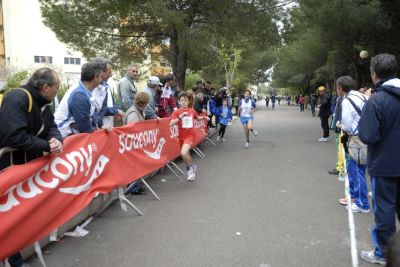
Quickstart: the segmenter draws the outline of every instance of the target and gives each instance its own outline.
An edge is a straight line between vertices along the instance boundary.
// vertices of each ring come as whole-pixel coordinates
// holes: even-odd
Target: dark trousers
[[[212,117],[215,115],[213,114],[212,114],[207,117],[209,117],[208,126],[209,127],[214,127],[214,125],[212,123]]]
[[[329,115],[328,117],[324,116],[326,117],[320,117],[321,121],[321,126],[323,130],[323,137],[325,138],[329,137],[329,125],[328,121],[329,119]]]
[[[312,115],[315,116],[315,108],[317,108],[313,105],[311,105],[311,107]]]
[[[375,248],[375,255],[379,257],[384,257],[386,252],[388,241],[396,233],[396,214],[399,221],[400,221],[400,177],[392,177],[388,178],[380,177],[371,177],[371,187],[373,196],[375,224],[372,230],[372,238]]]
[[[235,115],[238,116],[239,116],[239,106],[235,106]]]
[[[222,139],[224,137],[225,131],[227,126],[222,124],[220,124],[219,134],[218,134]]]
[[[8,258],[8,261],[11,266],[12,267],[21,267],[24,263],[22,256],[18,251],[17,253],[13,255]]]

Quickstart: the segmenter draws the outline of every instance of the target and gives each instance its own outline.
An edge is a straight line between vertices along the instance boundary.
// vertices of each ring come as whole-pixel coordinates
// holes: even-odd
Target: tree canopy
[[[213,46],[220,48],[222,43],[229,44],[242,44],[241,39],[251,40],[255,47],[266,49],[279,41],[275,19],[280,16],[282,0],[222,0],[218,1],[210,0],[120,0],[116,1],[96,0],[70,0],[66,1],[52,0],[41,0],[41,6],[44,23],[54,31],[59,39],[77,50],[82,51],[85,56],[89,58],[99,55],[110,57],[121,66],[142,59],[146,51],[154,45],[167,44],[168,50],[166,54],[179,83],[183,88],[187,69],[189,65],[200,70],[209,62],[200,56],[216,56],[216,52],[209,48]],[[239,45],[237,49],[244,48]]]
[[[400,37],[399,33],[400,21],[398,14],[400,10],[400,2],[395,0],[372,0],[368,1],[360,0],[299,0],[298,5],[291,10],[284,19],[284,25],[282,31],[283,46],[277,52],[277,63],[274,68],[274,86],[297,88],[301,93],[321,85],[326,85],[332,89],[335,79],[344,74],[349,74],[357,80],[360,86],[367,86],[371,84],[369,73],[369,59],[362,59],[359,55],[361,50],[367,50],[370,56],[380,53],[391,53],[400,56]]]

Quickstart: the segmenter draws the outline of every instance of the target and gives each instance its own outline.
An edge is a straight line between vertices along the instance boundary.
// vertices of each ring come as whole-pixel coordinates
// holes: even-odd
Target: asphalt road
[[[157,175],[147,181],[162,198],[159,202],[149,195],[129,197],[143,212],[145,216],[138,216],[132,212],[124,213],[117,202],[86,227],[90,234],[81,238],[64,238],[44,249],[47,266],[160,266],[164,267],[209,266],[252,266],[256,267],[319,266],[331,267],[351,266],[349,229],[347,215],[344,208],[337,203],[344,190],[344,183],[326,172],[335,166],[335,150],[334,139],[327,143],[318,143],[321,132],[319,118],[311,116],[310,110],[301,114],[295,106],[287,106],[285,102],[275,110],[266,110],[262,100],[255,115],[255,125],[260,135],[253,137],[249,150],[243,148],[245,140],[240,122],[236,120],[226,131],[227,141],[214,146],[209,143],[201,146],[206,158],[193,157],[198,170],[195,182],[179,181],[167,171],[162,175]],[[370,228],[373,222],[373,214],[355,214],[357,244],[358,250],[371,249]],[[41,266],[35,257],[30,260],[31,266]],[[365,263],[360,259],[360,266],[374,266]]]

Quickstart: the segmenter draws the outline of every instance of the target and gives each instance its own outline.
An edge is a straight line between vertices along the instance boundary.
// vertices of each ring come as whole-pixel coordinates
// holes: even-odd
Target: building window
[[[80,58],[64,57],[64,64],[80,65],[81,63],[81,58]]]
[[[41,63],[52,64],[52,56],[34,56],[34,63]]]

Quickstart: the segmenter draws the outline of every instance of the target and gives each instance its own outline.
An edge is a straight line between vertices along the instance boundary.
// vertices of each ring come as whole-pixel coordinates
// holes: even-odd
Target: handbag
[[[353,135],[355,136],[351,136],[348,144],[348,148],[350,156],[353,160],[357,162],[358,165],[366,165],[367,163],[367,145],[363,143],[357,135]]]

